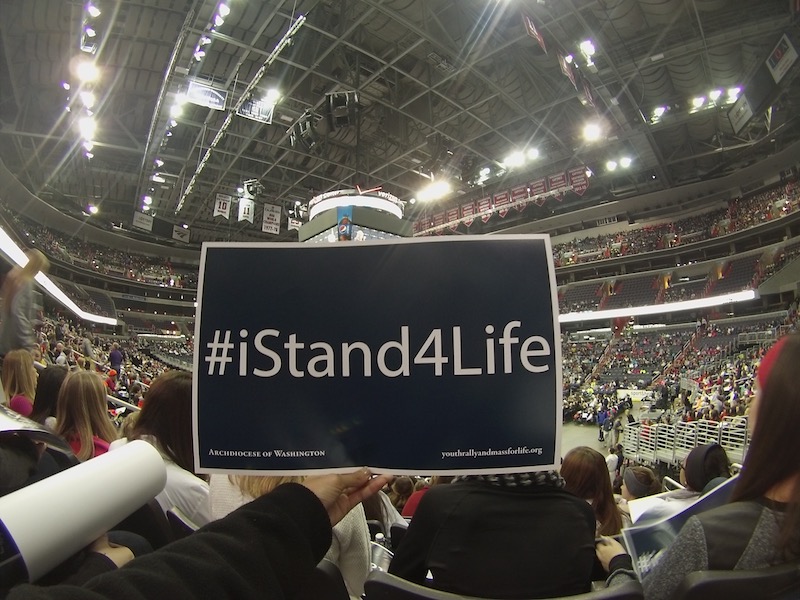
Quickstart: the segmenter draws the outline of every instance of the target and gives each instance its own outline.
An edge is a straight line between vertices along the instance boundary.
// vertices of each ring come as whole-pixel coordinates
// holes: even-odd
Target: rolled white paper
[[[115,451],[104,454],[0,498],[0,519],[16,545],[27,569],[30,582],[37,580],[66,559],[91,543],[162,491],[166,482],[165,465],[158,451],[147,442],[136,440]]]

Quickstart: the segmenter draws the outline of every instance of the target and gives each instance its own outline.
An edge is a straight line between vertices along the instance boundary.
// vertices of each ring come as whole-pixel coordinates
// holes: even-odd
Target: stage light
[[[521,152],[517,151],[508,155],[503,162],[504,167],[518,167],[523,165],[525,161],[525,155]]]
[[[583,132],[583,136],[585,140],[591,142],[599,140],[602,136],[602,130],[599,124],[595,123],[589,123],[584,126]]]
[[[418,193],[418,200],[423,202],[436,200],[441,198],[450,193],[451,189],[450,183],[444,180],[440,180],[432,183]]]
[[[658,106],[660,107],[656,107],[653,111],[653,117],[658,118],[662,117],[665,112],[666,112],[667,108],[663,106]]]
[[[95,64],[87,60],[86,60],[79,63],[76,69],[77,75],[82,82],[87,83],[96,81],[99,76],[99,71]]]
[[[86,108],[90,109],[94,106],[96,99],[94,94],[90,91],[81,91],[80,94],[80,98],[82,102]]]
[[[615,171],[617,167],[617,162],[613,160],[609,160],[606,164],[606,169],[609,171]]]
[[[714,90],[709,93],[709,97],[712,102],[716,102],[720,97],[722,95],[722,91],[718,89]]]
[[[531,148],[527,150],[527,155],[530,160],[534,160],[538,158],[539,158],[540,154],[538,148]]]
[[[151,205],[153,200],[151,196],[147,195],[143,197],[143,200],[144,204],[148,206]]]
[[[703,96],[699,96],[701,97],[696,97],[692,99],[692,106],[696,109],[698,109],[704,105],[707,99]]]
[[[621,167],[624,168],[628,168],[630,167],[632,163],[632,159],[631,158],[626,156],[627,157],[622,157],[619,162]]]
[[[223,17],[227,17],[230,13],[230,9],[227,4],[224,3],[220,3],[218,9],[219,14]]]
[[[98,18],[96,17],[100,16],[101,12],[94,4],[90,3],[86,5],[86,10],[89,15],[93,18]]]
[[[94,139],[96,130],[96,123],[92,117],[82,117],[78,122],[79,130],[82,138],[86,140]]]

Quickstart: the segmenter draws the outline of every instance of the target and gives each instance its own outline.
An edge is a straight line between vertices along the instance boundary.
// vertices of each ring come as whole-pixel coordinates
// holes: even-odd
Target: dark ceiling
[[[210,32],[220,0],[94,0],[102,14],[90,18],[84,3],[61,0],[1,0],[0,7],[0,159],[38,196],[69,212],[92,202],[100,207],[99,218],[129,225],[148,194],[157,217],[190,227],[192,241],[293,239],[284,224],[280,237],[261,234],[258,209],[255,225],[211,216],[216,193],[232,194],[247,179],[258,179],[265,189],[258,201],[282,204],[287,212],[317,193],[345,187],[380,185],[405,201],[415,196],[431,174],[452,179],[456,190],[442,207],[483,192],[474,183],[479,170],[489,166],[493,175],[483,186],[508,186],[584,163],[596,174],[586,200],[597,201],[661,189],[723,175],[800,139],[797,77],[787,77],[770,102],[769,119],[759,116],[737,135],[733,132],[724,100],[728,89],[746,83],[784,33],[797,34],[797,21],[787,0],[231,0],[223,23]],[[91,159],[87,159],[76,124],[82,112],[76,64],[85,57],[95,58],[101,75],[93,87],[97,127]],[[229,92],[225,111],[187,104],[170,128],[171,107],[193,78]],[[350,125],[331,130],[326,119],[326,93],[358,92],[359,113]],[[235,115],[230,109],[250,97],[261,98],[271,86],[283,93],[270,125]],[[291,143],[288,131],[307,111],[320,116],[313,148]],[[535,147],[541,157],[516,171],[501,166],[508,152]],[[591,145],[583,140],[582,126],[592,118],[604,123],[604,139]],[[558,52],[574,55],[575,87],[561,71]],[[722,90],[717,103],[692,111],[692,98]],[[588,67],[577,46],[585,39],[593,40],[595,68]],[[529,15],[546,42],[547,53],[526,30],[522,14]],[[307,17],[284,49],[275,48],[300,14]],[[632,157],[630,170],[606,172],[607,160]],[[199,61],[193,57],[203,36],[210,38]],[[98,44],[94,56],[80,51],[81,42]],[[95,38],[81,37],[85,22],[95,28]],[[661,119],[651,119],[657,106],[669,107]],[[198,165],[208,152],[207,162],[195,177]],[[406,208],[412,218],[420,203]],[[151,181],[157,171],[165,181]]]

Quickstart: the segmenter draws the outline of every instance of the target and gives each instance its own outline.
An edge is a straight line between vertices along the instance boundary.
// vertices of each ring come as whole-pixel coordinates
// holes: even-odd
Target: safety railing
[[[747,417],[725,417],[722,422],[703,420],[692,422],[679,422],[673,425],[667,424],[648,425],[644,424],[629,425],[623,432],[622,443],[625,456],[633,458],[638,462],[648,464],[661,463],[675,465],[681,464],[692,449],[699,445],[718,443],[725,449],[731,463],[742,463],[749,443]]]

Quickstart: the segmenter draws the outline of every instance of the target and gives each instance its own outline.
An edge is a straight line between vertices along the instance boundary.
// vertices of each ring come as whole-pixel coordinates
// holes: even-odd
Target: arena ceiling
[[[378,186],[408,201],[434,176],[452,180],[456,189],[440,206],[579,165],[587,165],[595,175],[584,201],[598,202],[721,176],[794,143],[800,136],[797,77],[786,77],[768,104],[772,109],[735,134],[728,118],[727,92],[746,83],[784,33],[797,34],[797,20],[789,0],[237,0],[230,0],[221,11],[219,0],[93,0],[99,15],[90,15],[89,4],[59,0],[2,0],[0,12],[0,158],[33,193],[66,211],[97,205],[100,219],[129,225],[145,196],[153,198],[149,210],[159,218],[189,226],[193,241],[216,239],[277,239],[261,233],[259,217],[254,224],[212,216],[216,193],[235,194],[245,180],[256,180],[264,187],[256,202],[280,203],[287,214],[319,192],[356,186]],[[223,111],[187,103],[178,114],[172,106],[193,80],[227,96]],[[236,114],[233,109],[249,100],[261,100],[272,87],[282,94],[268,125]],[[353,91],[358,93],[358,111],[332,130],[327,117],[329,94]],[[508,153],[536,148],[540,157],[515,170],[505,163]],[[77,122],[86,115],[87,95],[97,128],[85,148]],[[95,61],[99,76],[94,83],[81,83],[77,67],[84,58]],[[290,129],[309,118],[315,122],[315,136],[291,141]],[[583,137],[583,126],[591,120],[602,124],[602,140],[590,144]],[[609,172],[606,163],[630,157],[631,167]],[[579,47],[585,39],[594,43],[593,67]],[[576,81],[566,77],[557,55],[575,57],[566,69]],[[544,49],[526,26],[525,15],[543,38]],[[294,23],[290,44],[278,45]],[[478,185],[477,178],[488,167],[489,179]],[[407,206],[407,215],[421,209],[419,203]],[[291,239],[284,223],[280,239]]]

